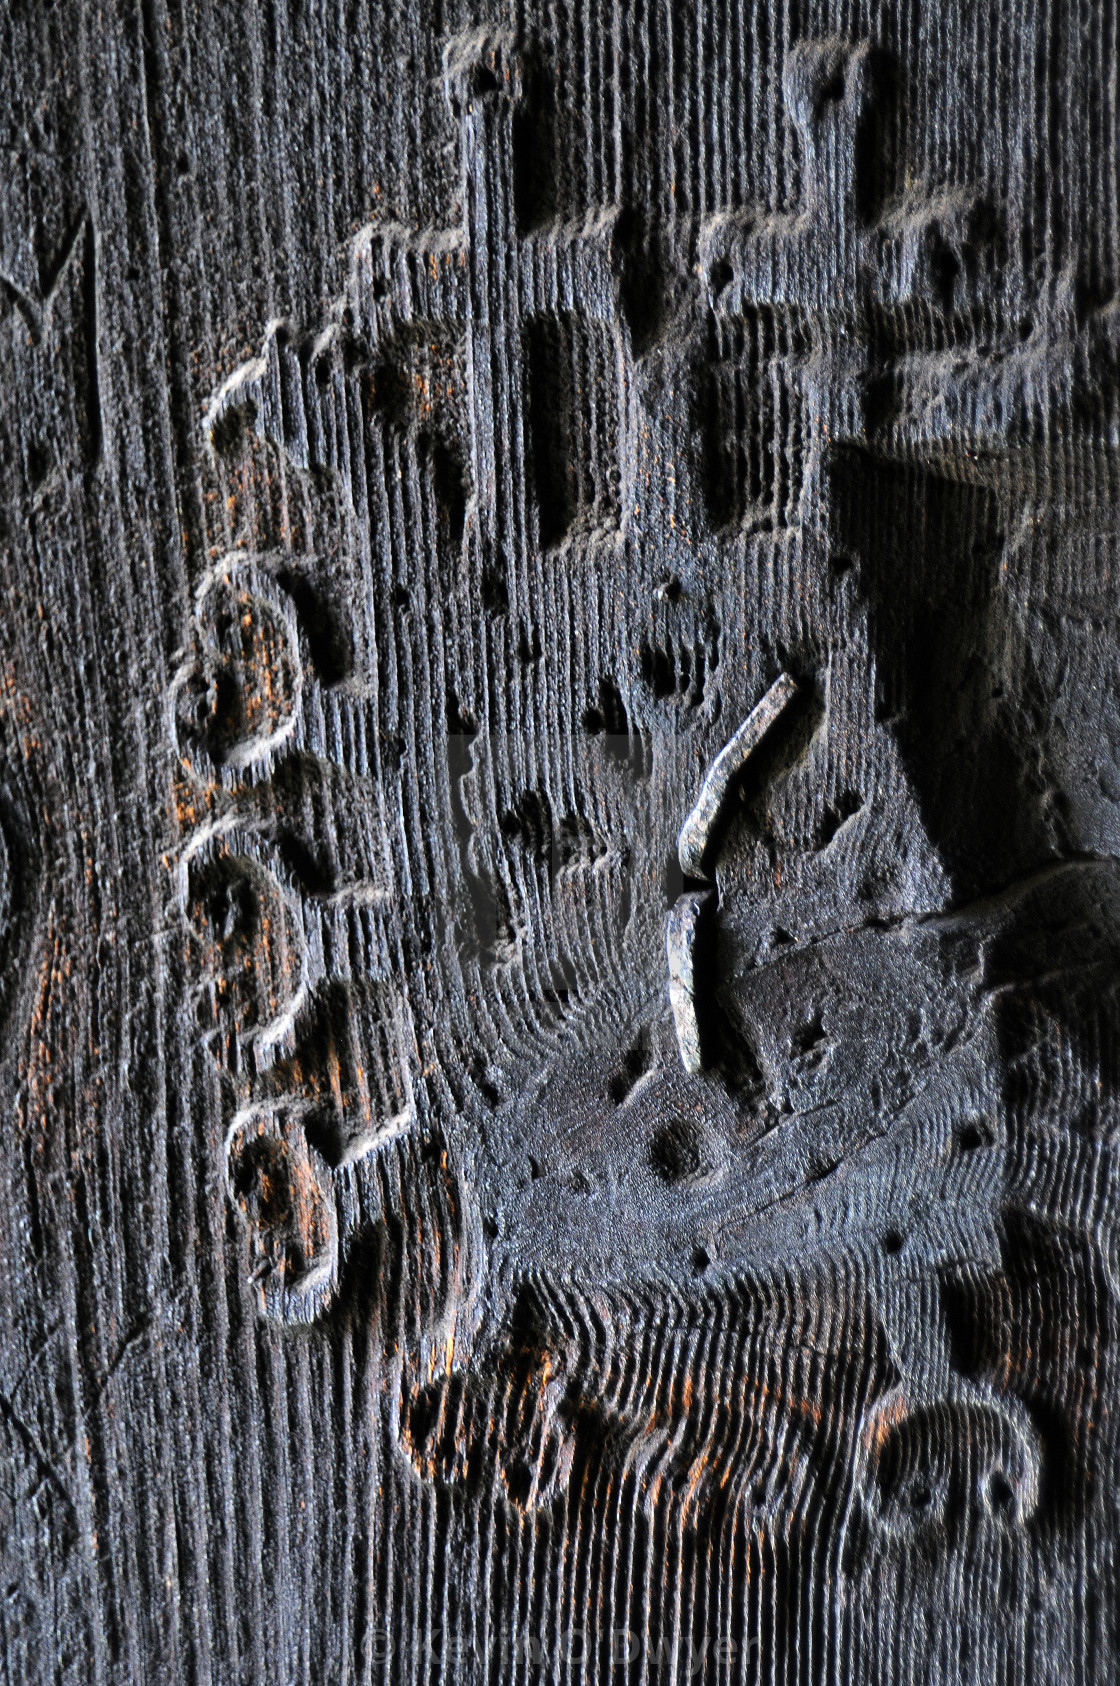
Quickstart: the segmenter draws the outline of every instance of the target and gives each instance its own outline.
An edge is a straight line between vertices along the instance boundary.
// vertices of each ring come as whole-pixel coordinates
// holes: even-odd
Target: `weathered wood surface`
[[[1116,1411],[1120,1093],[1120,370],[1116,8],[1047,1],[596,8],[582,0],[485,15],[458,7],[87,5],[0,5],[0,998],[4,1123],[0,1138],[0,1657],[7,1682],[1112,1681],[1120,1670]],[[715,758],[783,672],[797,692],[697,818],[700,854],[677,843]]]

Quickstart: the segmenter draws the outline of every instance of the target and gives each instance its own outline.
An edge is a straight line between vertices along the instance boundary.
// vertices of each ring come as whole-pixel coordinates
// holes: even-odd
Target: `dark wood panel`
[[[1116,1671],[1116,1142],[1120,1119],[1120,834],[1117,18],[1113,6],[879,5],[527,8],[9,4],[0,11],[0,1093],[1,1657],[11,1682],[1110,1680]]]

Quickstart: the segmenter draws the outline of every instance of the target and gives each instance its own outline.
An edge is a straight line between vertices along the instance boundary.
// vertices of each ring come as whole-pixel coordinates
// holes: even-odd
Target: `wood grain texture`
[[[739,1682],[1112,1681],[1120,1667],[1116,1390],[1120,1093],[1120,147],[1116,7],[1047,1],[703,6],[220,5],[0,2],[0,1328],[0,1660],[10,1683]],[[797,690],[718,798],[697,882],[677,843],[716,759],[783,673]]]

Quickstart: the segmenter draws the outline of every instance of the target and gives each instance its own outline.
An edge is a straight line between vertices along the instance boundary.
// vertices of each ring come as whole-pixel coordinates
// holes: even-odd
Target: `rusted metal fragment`
[[[682,870],[688,877],[703,878],[708,876],[705,860],[731,787],[751,756],[798,694],[798,685],[791,675],[784,673],[773,684],[712,763],[695,804],[683,826],[678,841],[678,855]]]

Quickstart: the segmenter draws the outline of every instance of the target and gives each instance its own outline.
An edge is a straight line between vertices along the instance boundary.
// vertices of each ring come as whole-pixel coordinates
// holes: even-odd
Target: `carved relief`
[[[1056,671],[1023,675],[1033,550],[1026,525],[1053,429],[1077,407],[1023,340],[1004,233],[986,195],[924,185],[893,195],[875,162],[879,65],[868,47],[830,39],[793,48],[784,83],[802,185],[788,210],[732,208],[652,236],[612,203],[560,222],[547,159],[528,181],[521,147],[553,120],[525,109],[536,81],[510,37],[485,31],[449,45],[445,84],[460,129],[462,223],[428,232],[376,225],[357,240],[348,288],[321,334],[302,342],[279,328],[216,395],[206,425],[222,494],[270,450],[309,506],[328,482],[348,532],[346,555],[321,563],[306,536],[222,548],[199,585],[173,715],[183,767],[181,897],[198,984],[198,1024],[222,1070],[229,1193],[251,1232],[251,1272],[274,1312],[320,1311],[341,1292],[355,1235],[375,1233],[383,1283],[354,1290],[410,1327],[429,1364],[403,1379],[393,1424],[416,1475],[454,1491],[492,1474],[516,1521],[596,1491],[669,1505],[679,1533],[708,1505],[745,1585],[755,1518],[775,1552],[790,1482],[820,1483],[837,1513],[830,1544],[857,1578],[866,1558],[1042,1524],[1060,1462],[1042,1393],[983,1343],[962,1358],[960,1311],[989,1282],[1042,1130],[1061,1134],[1070,1166],[1088,1176],[1081,1144],[1113,1130],[1113,865],[1087,859],[1109,831],[1104,754],[1063,811],[1026,761],[1023,719],[1069,689]],[[824,1357],[843,1370],[843,1317],[856,1317],[866,1361],[835,1412],[809,1334],[793,1380],[750,1346],[769,1310],[812,1324],[819,1307],[806,1283],[834,1271]],[[1049,984],[1023,933],[1048,916],[1091,935],[1094,1001],[1077,997],[1072,958]],[[1102,592],[1103,540],[1084,533],[1073,548],[1065,614],[1076,620]],[[946,375],[982,305],[1001,350],[972,381]],[[641,303],[641,261],[653,250],[693,257]],[[599,590],[605,556],[628,586],[619,602]],[[1047,1282],[1085,1241],[1081,1237],[1044,1255]],[[751,1408],[716,1397],[748,1375]]]

